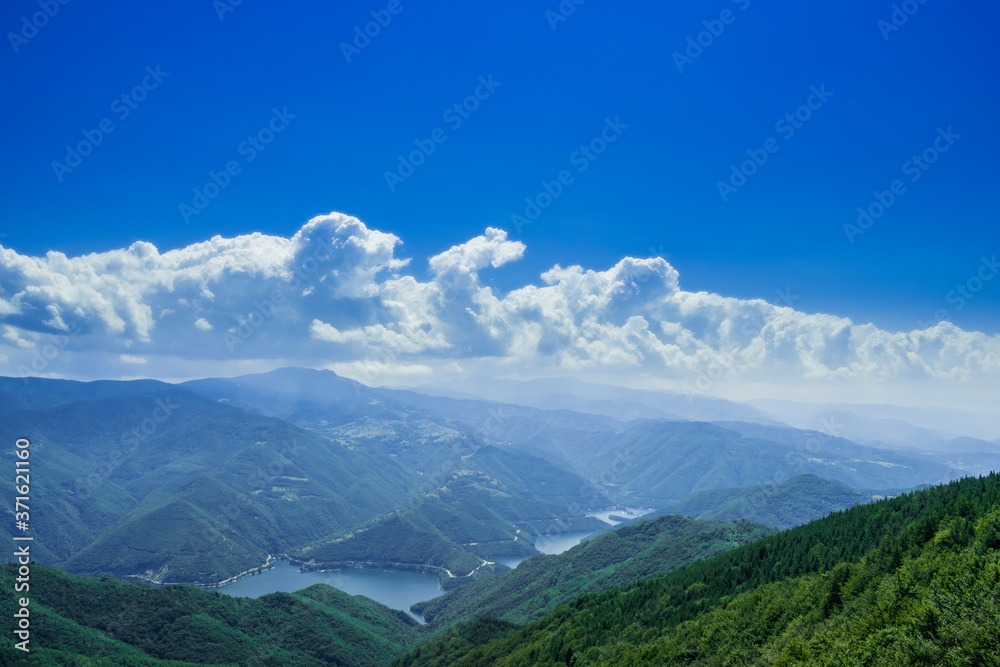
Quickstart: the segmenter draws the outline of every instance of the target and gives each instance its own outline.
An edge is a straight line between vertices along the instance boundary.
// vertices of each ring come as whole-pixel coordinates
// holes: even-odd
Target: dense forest
[[[527,588],[527,581],[512,576],[547,562],[560,564],[544,587],[525,591],[512,584],[488,590],[499,616],[528,619],[552,609],[527,626],[499,618],[480,618],[447,628],[439,623],[421,627],[403,613],[323,585],[247,600],[185,585],[156,588],[106,577],[88,579],[37,564],[32,569],[32,665],[384,665],[395,659],[398,667],[450,665],[550,665],[777,664],[996,665],[1000,650],[1000,474],[964,480],[833,513],[827,517],[684,565],[657,577],[655,548],[690,541],[688,556],[734,535],[746,542],[769,531],[747,523],[715,524],[668,516],[626,527],[556,557],[534,558],[512,572],[463,587],[466,591],[505,579]],[[0,645],[6,664],[18,664],[12,638],[3,636]],[[0,567],[0,585],[13,589],[14,566]],[[13,614],[13,596],[0,599],[0,614]],[[602,579],[603,592],[587,592],[586,583]],[[653,568],[642,575],[636,570],[618,579],[638,562]],[[561,603],[578,586],[585,595]],[[610,559],[620,561],[618,568],[597,567]]]
[[[691,494],[677,503],[668,506],[656,514],[675,514],[708,520],[725,521],[740,518],[764,525],[784,529],[803,524],[832,512],[873,500],[872,496],[854,490],[843,485],[812,475],[799,475],[778,483],[740,488],[706,490]]]
[[[465,585],[446,595],[413,606],[435,628],[445,627],[481,616],[490,616],[521,624],[534,621],[557,606],[585,594],[615,588],[623,588],[700,559],[704,559],[759,539],[777,531],[745,521],[721,522],[700,521],[678,516],[664,516],[609,532],[586,541],[559,555],[532,558],[519,564],[515,570]]]
[[[440,665],[653,665],[676,664],[729,665],[868,665],[997,665],[1000,647],[1000,475],[972,478],[846,510],[623,590],[587,595],[557,608],[537,622],[524,628],[475,621],[433,639],[396,664],[402,667]]]
[[[255,599],[234,597],[184,584],[155,588],[109,577],[85,578],[47,566],[33,565],[30,573],[31,653],[26,665],[152,665],[187,664],[210,665],[252,665],[263,667],[342,665],[382,665],[416,645],[422,636],[419,626],[407,614],[319,583],[293,594],[275,593]],[[13,647],[12,635],[6,632],[0,640],[1,665],[29,657]],[[0,565],[0,587],[13,592],[16,565]],[[0,614],[9,619],[15,611],[14,595],[0,597]],[[83,662],[81,655],[95,660]]]
[[[613,505],[579,475],[540,458],[488,445],[468,425],[376,395],[368,388],[329,372],[288,369],[236,381],[216,379],[188,383],[185,388],[153,381],[83,383],[65,380],[0,378],[0,438],[10,442],[25,436],[45,455],[32,460],[38,479],[33,495],[46,509],[34,523],[37,561],[83,575],[146,576],[158,582],[217,583],[254,569],[278,553],[319,566],[345,562],[400,563],[411,569],[437,568],[446,586],[456,585],[447,574],[482,576],[493,568],[482,563],[495,557],[537,555],[532,536],[562,525],[593,530],[603,524],[572,503],[587,501],[587,507],[606,508]],[[13,478],[1,478],[0,491],[13,496]],[[12,526],[0,524],[0,536],[12,536]]]

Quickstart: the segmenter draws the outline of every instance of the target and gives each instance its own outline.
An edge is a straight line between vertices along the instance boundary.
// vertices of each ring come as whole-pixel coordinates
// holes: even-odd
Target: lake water
[[[535,540],[535,546],[537,550],[544,554],[551,555],[560,554],[578,544],[585,538],[595,533],[597,531],[577,531],[548,535],[538,536]]]
[[[508,557],[494,557],[492,560],[495,562],[503,564],[509,567],[514,568],[521,562],[526,559],[524,556],[512,556]]]
[[[542,554],[551,555],[563,553],[581,542],[597,531],[577,531],[550,535],[539,536],[535,538],[535,546]],[[608,517],[615,515],[630,519],[637,518],[654,510],[651,509],[637,508],[629,508],[625,510],[612,510],[597,512],[593,512],[588,515],[599,519],[611,525],[616,525],[621,522],[612,520]],[[521,555],[512,557],[497,557],[492,560],[512,568],[516,568],[518,564],[527,559]]]
[[[535,538],[535,548],[543,554],[550,555],[560,554],[578,544],[588,536],[592,535],[597,531],[576,531],[571,532],[539,536]],[[515,569],[519,563],[527,559],[523,556],[515,556],[511,557],[496,557],[491,560]]]
[[[409,606],[418,602],[428,600],[443,594],[436,575],[408,571],[350,568],[332,572],[300,571],[298,567],[283,561],[277,561],[274,568],[259,574],[250,576],[214,590],[236,597],[257,597],[274,592],[294,592],[317,583],[325,583],[352,595],[364,595],[391,608],[403,610],[422,622],[419,616],[409,612]]]
[[[283,561],[277,561],[273,569],[243,579],[214,590],[233,596],[255,598],[272,592],[295,592],[316,583],[325,583],[352,595],[364,595],[391,608],[403,610],[422,623],[422,617],[409,611],[410,605],[437,597],[443,594],[436,575],[408,571],[350,568],[328,572],[307,571],[302,573],[298,567]],[[563,553],[597,531],[576,531],[571,532],[540,536],[535,539],[535,546],[541,553],[551,555]],[[514,568],[526,558],[522,556],[512,557],[499,557],[492,560]],[[619,511],[596,514],[617,514],[628,517],[632,514]]]

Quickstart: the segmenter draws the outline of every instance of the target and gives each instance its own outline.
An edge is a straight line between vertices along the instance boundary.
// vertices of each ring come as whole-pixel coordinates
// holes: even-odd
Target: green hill
[[[31,438],[34,501],[45,509],[32,522],[37,541],[36,560],[78,573],[146,577],[158,582],[219,582],[262,565],[271,553],[329,562],[353,561],[439,567],[461,574],[489,575],[503,566],[482,566],[484,558],[536,555],[531,535],[550,531],[552,525],[596,528],[600,522],[566,506],[580,500],[597,507],[605,500],[579,476],[541,459],[488,445],[473,433],[453,428],[449,421],[376,395],[363,386],[329,373],[289,369],[260,376],[189,383],[212,397],[157,382],[81,382],[28,379],[22,396],[16,392],[22,381],[0,377],[0,439]],[[13,478],[0,479],[0,491],[13,496]],[[299,553],[308,546],[326,545],[326,553]],[[310,427],[305,429],[264,412],[276,413]],[[0,526],[0,536],[10,536],[11,524]]]
[[[262,564],[268,554],[279,553],[358,525],[392,509],[416,483],[416,476],[392,461],[329,440],[278,419],[256,415],[177,389],[73,402],[49,408],[8,413],[0,423],[0,439],[10,442],[21,436],[31,439],[32,498],[43,509],[31,523],[39,548],[36,559],[84,574],[132,575],[165,571],[168,581],[218,581]],[[0,479],[0,489],[11,498],[13,478]],[[9,534],[9,524],[0,533]]]
[[[654,514],[678,514],[699,519],[724,521],[742,518],[752,522],[784,529],[803,524],[833,512],[873,500],[872,496],[855,491],[843,485],[820,478],[814,475],[801,475],[775,484],[759,485],[743,488],[708,490],[693,493],[677,503],[668,506]]]
[[[458,511],[438,498],[431,498],[424,501],[418,509],[394,513],[343,535],[295,552],[296,562],[308,562],[312,565],[329,567],[363,562],[372,566],[388,567],[413,566],[447,569],[457,576],[466,576],[482,564],[483,559],[474,554],[468,545],[477,539],[513,542],[515,535],[509,524],[484,507],[478,508],[491,516],[478,520],[465,511]],[[534,555],[535,550],[530,542],[524,542],[524,555]]]
[[[442,627],[481,616],[490,616],[513,622],[523,623],[535,620],[558,605],[587,593],[628,586],[701,558],[706,558],[771,534],[773,530],[743,521],[728,523],[699,521],[677,516],[667,516],[615,530],[582,543],[559,555],[535,557],[520,563],[516,569],[482,581],[473,582],[445,595],[413,606],[432,626]]]
[[[488,632],[474,622],[435,639],[395,664],[402,665],[654,665],[677,664],[724,665],[995,665],[1000,654],[1000,475],[972,478],[842,511],[626,589],[584,596],[559,607],[534,624],[520,629],[496,626]]]
[[[625,469],[617,498],[626,505],[659,506],[678,501],[693,492],[774,483],[776,473],[788,477],[804,474],[812,474],[855,488],[911,488],[924,483],[939,483],[958,476],[951,467],[911,454],[877,449],[807,431],[748,425],[746,433],[708,423],[651,421],[632,424],[622,433],[607,443],[599,454],[586,462],[587,467],[599,471]]]
[[[172,389],[173,385],[155,380],[138,380],[126,381],[100,380],[88,382],[32,377],[0,377],[0,415],[27,410],[40,410],[79,401],[133,396]]]
[[[533,556],[539,554],[534,545],[534,536],[549,530],[555,525],[577,530],[592,530],[603,524],[597,519],[547,502],[530,492],[531,476],[526,481],[510,462],[517,457],[492,446],[483,446],[473,454],[463,458],[449,477],[429,493],[363,525],[320,540],[291,554],[295,561],[317,567],[328,567],[362,562],[373,566],[435,568],[443,575],[447,569],[457,580],[442,579],[444,586],[457,585],[474,571],[478,577],[507,569],[484,562],[500,556]],[[552,479],[547,462],[539,462],[536,477]],[[515,464],[529,467],[531,460]]]
[[[190,586],[147,587],[108,577],[88,579],[36,564],[31,569],[31,653],[27,665],[144,665],[164,667],[171,664],[226,665],[366,666],[382,665],[413,647],[422,635],[418,625],[407,615],[360,596],[352,596],[320,583],[292,594],[276,593],[253,599],[232,597]],[[10,632],[0,637],[0,664],[14,664],[26,655],[16,649]],[[0,583],[6,591],[13,591],[16,566],[1,565]],[[0,597],[0,614],[10,619],[15,610],[13,594]]]

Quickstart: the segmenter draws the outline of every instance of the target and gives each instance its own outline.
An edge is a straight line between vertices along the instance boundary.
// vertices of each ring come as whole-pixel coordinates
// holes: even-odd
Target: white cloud
[[[408,271],[409,259],[395,257],[400,238],[367,227],[356,218],[336,213],[312,219],[290,238],[253,234],[227,239],[220,237],[162,254],[150,243],[72,258],[56,252],[30,258],[0,246],[0,354],[7,356],[8,373],[88,375],[116,358],[121,375],[130,364],[143,363],[152,376],[173,377],[183,369],[254,369],[294,364],[353,369],[362,382],[434,373],[491,372],[504,375],[585,374],[653,378],[687,387],[714,368],[712,383],[878,382],[943,380],[995,384],[1000,377],[1000,337],[962,330],[946,322],[918,332],[889,332],[832,315],[808,314],[760,300],[744,300],[681,289],[678,272],[664,260],[626,258],[604,271],[558,265],[541,274],[539,281],[500,295],[480,281],[480,271],[501,269],[522,257],[526,247],[494,227],[429,259],[430,278],[422,281]],[[46,345],[59,352],[50,359],[40,353]]]
[[[521,258],[525,249],[524,243],[508,241],[506,231],[491,227],[487,229],[484,236],[477,237],[464,244],[454,246],[448,250],[429,259],[430,268],[437,274],[453,271],[471,274],[489,265],[497,268],[507,263]]]

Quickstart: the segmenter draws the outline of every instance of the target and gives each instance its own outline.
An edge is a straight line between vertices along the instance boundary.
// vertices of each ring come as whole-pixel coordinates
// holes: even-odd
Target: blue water
[[[539,536],[535,538],[535,548],[543,554],[550,555],[560,554],[578,544],[588,536],[592,535],[597,531],[576,531],[570,532]],[[519,563],[527,559],[523,556],[513,556],[509,557],[496,557],[491,560],[515,569]]]
[[[389,607],[409,612],[409,606],[417,602],[428,600],[443,594],[436,575],[406,571],[351,568],[328,572],[301,572],[298,568],[284,561],[277,561],[274,568],[216,589],[220,592],[237,597],[257,597],[274,592],[294,592],[317,583],[325,583],[352,595],[364,595]],[[422,619],[411,613],[418,621]]]
[[[422,617],[409,611],[410,605],[437,597],[443,594],[436,575],[396,570],[349,568],[330,572],[302,571],[285,561],[277,561],[274,568],[215,589],[230,596],[255,598],[272,592],[294,592],[317,583],[325,583],[352,595],[364,595],[391,608],[403,610],[423,623]],[[535,539],[535,547],[544,554],[559,554],[573,547],[595,531],[578,531],[541,536]],[[493,558],[493,560],[513,568],[527,558],[522,556]]]
[[[492,558],[493,561],[499,563],[506,565],[509,567],[514,568],[521,562],[526,559],[524,556],[511,556],[509,557],[496,557]]]
[[[537,550],[544,554],[553,555],[562,553],[582,542],[584,538],[594,534],[597,531],[578,531],[539,536],[535,540],[535,546]]]

